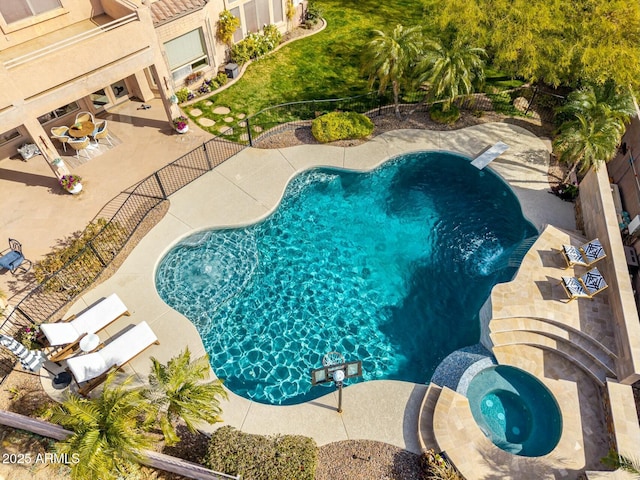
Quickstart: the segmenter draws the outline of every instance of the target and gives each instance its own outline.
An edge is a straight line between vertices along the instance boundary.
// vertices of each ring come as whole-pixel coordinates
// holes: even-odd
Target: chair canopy
[[[7,349],[18,358],[24,369],[33,372],[35,372],[39,370],[47,359],[46,355],[41,351],[28,349],[14,338],[0,334],[0,344]]]

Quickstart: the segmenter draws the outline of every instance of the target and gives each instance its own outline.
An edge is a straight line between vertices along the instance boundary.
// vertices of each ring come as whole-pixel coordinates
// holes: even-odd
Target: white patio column
[[[33,142],[37,145],[49,167],[58,179],[62,176],[70,173],[60,158],[56,148],[53,144],[45,130],[35,117],[25,119],[23,125],[27,131]]]

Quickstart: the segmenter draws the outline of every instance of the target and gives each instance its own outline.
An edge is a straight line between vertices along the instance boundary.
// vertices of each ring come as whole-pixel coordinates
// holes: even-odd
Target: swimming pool
[[[547,388],[538,380],[527,372],[511,366],[502,365],[484,369],[473,377],[467,390],[467,396],[474,419],[485,435],[498,447],[515,455],[534,457],[545,455],[553,450],[560,439],[562,428],[562,418],[557,403]]]
[[[471,167],[467,158],[443,152],[419,152],[395,158],[369,174],[318,168],[301,174],[289,184],[279,208],[263,222],[243,228],[199,232],[179,242],[162,259],[156,271],[156,285],[162,300],[191,320],[200,333],[215,373],[237,394],[268,404],[295,404],[328,393],[328,387],[311,387],[310,370],[321,366],[322,355],[330,351],[340,351],[348,361],[363,360],[363,380],[394,379],[422,383],[428,381],[439,362],[450,352],[479,341],[478,312],[494,284],[511,279],[515,271],[508,262],[511,252],[524,239],[538,233],[523,217],[516,196],[497,175]]]

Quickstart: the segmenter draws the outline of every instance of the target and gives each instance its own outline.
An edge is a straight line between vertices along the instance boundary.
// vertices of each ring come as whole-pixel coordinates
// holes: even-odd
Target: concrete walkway
[[[105,340],[127,326],[146,320],[160,339],[160,345],[151,347],[127,365],[125,374],[137,374],[140,382],[145,380],[150,368],[149,357],[153,356],[164,362],[188,346],[195,357],[206,352],[197,331],[190,321],[166,305],[156,292],[154,280],[156,266],[164,254],[180,239],[199,230],[216,227],[240,226],[258,221],[276,208],[289,181],[303,170],[320,166],[336,167],[362,171],[369,170],[397,155],[418,150],[442,150],[464,154],[472,158],[497,141],[505,141],[511,148],[489,166],[509,183],[520,200],[525,215],[540,230],[548,222],[568,230],[575,230],[573,206],[548,193],[547,173],[549,154],[548,145],[523,128],[503,123],[494,123],[448,132],[417,130],[403,130],[385,133],[360,146],[345,148],[329,146],[299,146],[276,150],[261,150],[248,148],[172,196],[169,212],[145,237],[112,277],[81,297],[72,308],[71,313],[79,311],[115,291],[121,297],[132,313],[131,317],[123,317],[103,331],[100,336]],[[299,434],[312,437],[320,444],[349,439],[368,439],[381,441],[419,453],[418,412],[427,386],[395,381],[371,381],[347,387],[344,392],[343,414],[336,413],[337,395],[333,393],[304,404],[293,406],[269,406],[249,401],[230,392],[229,401],[222,403],[224,423],[216,426],[231,425],[250,433],[272,434],[279,433]],[[43,378],[43,385],[53,396],[61,394],[50,389],[50,382]]]

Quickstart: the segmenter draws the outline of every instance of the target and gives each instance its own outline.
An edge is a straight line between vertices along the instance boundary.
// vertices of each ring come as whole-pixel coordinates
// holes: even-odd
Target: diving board
[[[472,165],[481,170],[486,166],[492,161],[506,151],[509,147],[508,145],[500,141],[481,154],[471,162]]]

